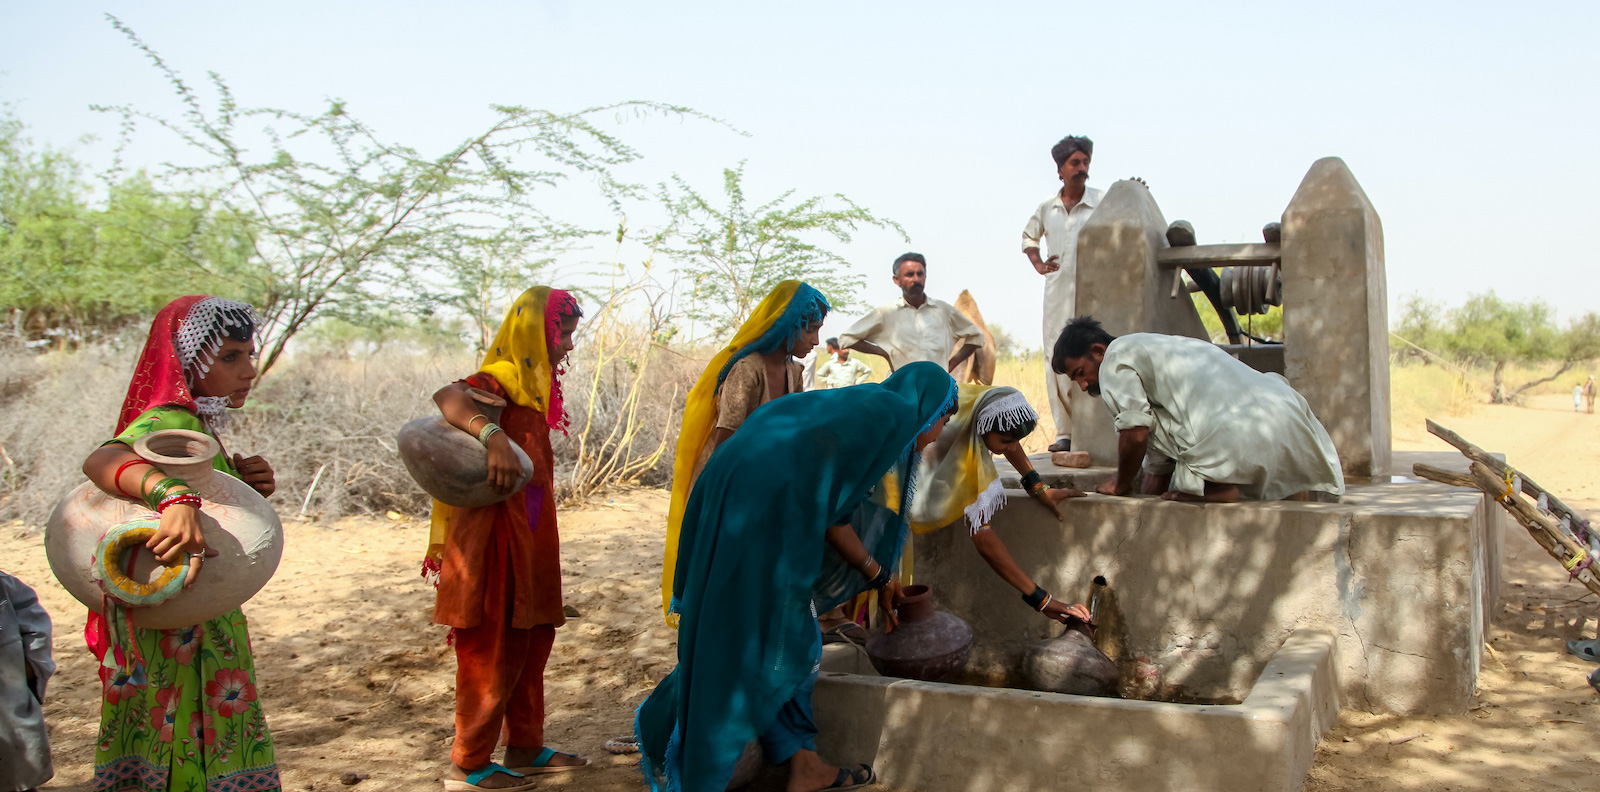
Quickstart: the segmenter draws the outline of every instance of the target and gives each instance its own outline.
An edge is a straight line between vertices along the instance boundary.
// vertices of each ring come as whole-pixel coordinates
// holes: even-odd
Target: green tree
[[[1414,297],[1406,302],[1397,333],[1408,342],[1467,364],[1492,367],[1491,404],[1514,403],[1526,390],[1560,377],[1582,363],[1600,357],[1600,315],[1590,312],[1561,328],[1556,321],[1554,310],[1542,300],[1515,302],[1503,300],[1492,292],[1470,296],[1463,306],[1444,312],[1437,304]],[[1558,364],[1554,372],[1511,387],[1504,381],[1505,370],[1513,363],[1553,363]]]
[[[229,214],[214,212],[196,197],[162,193],[140,172],[111,185],[103,207],[93,207],[80,165],[67,153],[46,147],[36,148],[23,134],[22,122],[0,109],[0,273],[0,304],[9,308],[14,329],[32,338],[54,337],[62,346],[117,329],[150,313],[172,297],[173,288],[238,296],[241,276],[249,270],[251,242],[246,228]]]
[[[744,161],[737,168],[723,170],[723,205],[715,205],[678,176],[659,188],[660,200],[670,214],[671,222],[663,236],[659,252],[677,263],[680,274],[688,280],[692,296],[685,314],[694,321],[707,323],[709,332],[720,335],[741,324],[777,283],[787,279],[802,279],[824,293],[835,309],[847,308],[862,285],[862,277],[847,273],[845,258],[811,240],[825,237],[847,244],[861,227],[892,229],[909,242],[903,228],[894,221],[878,217],[841,194],[796,199],[793,190],[754,206],[746,198],[743,187]]]
[[[416,292],[437,296],[471,282],[471,267],[439,278],[435,266],[448,273],[461,260],[429,256],[428,252],[469,249],[511,227],[548,240],[569,240],[598,232],[574,227],[545,213],[534,198],[580,177],[615,207],[638,189],[613,177],[613,168],[637,160],[640,154],[598,125],[603,118],[652,115],[701,116],[690,109],[651,102],[627,102],[566,113],[514,106],[494,106],[494,123],[441,154],[430,156],[408,146],[386,141],[334,99],[321,113],[308,114],[267,107],[241,108],[224,79],[212,72],[209,79],[217,96],[215,108],[204,108],[199,93],[126,25],[108,14],[111,24],[151,61],[172,86],[184,110],[172,119],[126,106],[96,107],[123,120],[119,157],[141,123],[152,123],[176,136],[196,154],[199,164],[174,166],[162,177],[202,193],[213,208],[248,220],[260,273],[249,297],[262,314],[262,369],[270,369],[292,337],[323,316],[355,322],[398,306],[416,307]],[[250,131],[265,127],[260,140]]]

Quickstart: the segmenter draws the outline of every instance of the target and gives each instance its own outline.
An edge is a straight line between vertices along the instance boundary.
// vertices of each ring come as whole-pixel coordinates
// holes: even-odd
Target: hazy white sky
[[[115,13],[196,83],[211,69],[227,77],[243,103],[314,111],[335,96],[388,138],[440,153],[488,123],[490,102],[568,110],[632,98],[694,106],[752,133],[748,138],[702,122],[645,121],[620,128],[646,159],[622,175],[649,184],[676,173],[713,192],[723,167],[748,159],[747,188],[755,198],[840,192],[905,226],[913,241],[871,231],[841,250],[868,279],[867,301],[878,305],[898,296],[887,275],[892,258],[910,248],[930,259],[930,294],[949,300],[969,287],[989,319],[1026,343],[1039,344],[1039,280],[1019,251],[1020,229],[1037,203],[1058,187],[1047,149],[1065,133],[1090,135],[1097,143],[1091,185],[1144,176],[1167,218],[1193,221],[1202,242],[1256,241],[1262,224],[1278,218],[1310,163],[1324,155],[1343,156],[1383,217],[1391,305],[1414,293],[1455,304],[1475,290],[1550,301],[1567,318],[1597,307],[1596,291],[1583,285],[1594,247],[1582,234],[1600,214],[1599,173],[1591,142],[1600,117],[1593,94],[1600,63],[1593,41],[1600,4],[1412,3],[1139,3],[904,3],[386,2],[155,3],[0,0],[0,93],[40,141],[71,146],[90,162],[105,164],[114,119],[88,110],[91,103],[129,103],[164,112],[173,106],[163,79],[102,18]],[[133,163],[153,166],[171,153],[154,129]],[[839,332],[859,310],[831,319],[825,332]]]

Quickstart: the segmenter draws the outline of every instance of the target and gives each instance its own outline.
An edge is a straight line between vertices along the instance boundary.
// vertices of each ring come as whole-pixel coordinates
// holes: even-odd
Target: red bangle
[[[120,477],[129,467],[140,464],[150,464],[142,458],[135,458],[135,459],[127,461],[120,465],[114,475],[113,482],[114,487],[126,497],[137,498],[138,496],[128,493],[120,484]]]
[[[192,492],[185,492],[172,495],[159,502],[156,509],[158,513],[162,513],[167,507],[177,504],[188,504],[198,509],[202,505],[202,501],[200,497]]]

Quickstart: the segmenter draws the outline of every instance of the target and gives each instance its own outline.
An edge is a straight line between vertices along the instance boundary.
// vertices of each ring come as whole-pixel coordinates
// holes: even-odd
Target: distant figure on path
[[[827,338],[827,347],[832,356],[818,368],[818,379],[820,387],[829,389],[846,387],[870,381],[872,374],[870,367],[862,361],[850,356],[850,350],[840,347],[839,338]]]
[[[973,323],[950,304],[927,296],[925,292],[927,273],[926,259],[921,254],[908,252],[896,259],[893,265],[893,280],[902,291],[902,299],[896,303],[878,308],[859,320],[838,337],[843,347],[886,358],[892,371],[911,362],[925,361],[939,364],[951,372],[981,348],[983,341],[982,333]]]
[[[1595,376],[1589,375],[1584,385],[1584,397],[1586,404],[1586,411],[1591,414],[1594,413],[1594,409],[1596,398],[1597,383]]]
[[[533,478],[506,500],[485,507],[456,508],[435,501],[424,574],[437,582],[434,622],[451,627],[457,661],[455,734],[445,792],[522,787],[532,783],[531,775],[571,771],[590,764],[587,760],[545,746],[544,673],[558,627],[564,624],[551,431],[567,431],[560,376],[583,311],[569,292],[539,285],[524,292],[509,310],[477,373],[437,390],[433,398],[448,423],[478,438],[488,450],[488,482],[504,493],[518,480],[521,466],[510,445],[515,442],[533,462]],[[507,400],[498,425],[488,421],[468,392],[475,387]],[[504,765],[490,761],[504,735]]]
[[[1342,495],[1344,484],[1340,464],[1330,437],[1312,413],[1306,400],[1279,375],[1257,372],[1213,344],[1193,338],[1150,333],[1112,337],[1091,316],[1072,319],[1053,347],[1052,368],[1104,402],[1119,434],[1117,476],[1096,489],[1106,495],[1130,495],[1142,464],[1145,472],[1144,493],[1178,501],[1233,502],[1240,500],[1278,500],[1310,490]]]
[[[1574,387],[1573,394],[1573,400],[1574,412],[1580,412],[1582,408],[1586,388],[1585,384],[1580,383]]]

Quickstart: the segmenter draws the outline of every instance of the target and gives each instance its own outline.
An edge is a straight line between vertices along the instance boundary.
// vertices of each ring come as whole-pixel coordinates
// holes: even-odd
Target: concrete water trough
[[[831,647],[814,695],[820,753],[837,763],[870,763],[888,789],[924,792],[1028,792],[1051,789],[1093,789],[1099,792],[1211,792],[1291,792],[1300,788],[1313,760],[1316,744],[1339,713],[1339,688],[1333,656],[1334,638],[1328,631],[1303,629],[1291,633],[1237,705],[1201,705],[1078,696],[1014,689],[918,681],[826,670],[851,661],[844,647]]]

